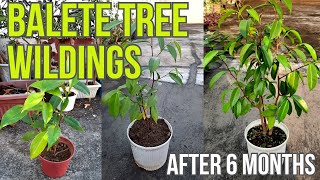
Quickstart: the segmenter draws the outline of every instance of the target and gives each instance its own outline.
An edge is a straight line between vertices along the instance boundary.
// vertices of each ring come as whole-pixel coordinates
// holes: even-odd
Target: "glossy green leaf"
[[[167,48],[169,52],[175,61],[177,60],[177,52],[175,48],[171,45],[167,45]]]
[[[241,20],[239,26],[240,34],[245,38],[247,38],[249,31],[251,21],[249,20]]]
[[[282,1],[286,6],[289,10],[291,14],[292,12],[292,0],[282,0]]]
[[[160,66],[160,58],[156,57],[151,57],[149,61],[149,66],[150,74],[153,74]]]
[[[278,104],[280,105],[278,111],[278,121],[281,122],[284,120],[289,110],[289,103],[288,99],[285,99],[282,103]]]
[[[156,106],[158,99],[159,98],[155,95],[153,95],[148,99],[147,103],[147,107],[149,108],[155,106]]]
[[[296,39],[298,40],[300,44],[302,43],[302,39],[299,33],[300,32],[298,32],[295,30],[290,30],[288,31],[295,35]]]
[[[76,88],[75,89],[87,95],[90,95],[90,91],[88,87],[82,82],[80,81],[72,87]]]
[[[264,93],[266,86],[266,85],[265,81],[261,81],[258,85],[257,90],[257,95],[262,96]]]
[[[270,49],[266,49],[265,47],[262,47],[263,59],[265,63],[266,63],[268,67],[271,67],[272,66],[273,58],[272,53]]]
[[[298,71],[294,71],[294,72],[289,73],[286,80],[290,89],[290,95],[292,95],[297,91],[299,84],[299,76],[297,72]]]
[[[232,14],[236,13],[238,11],[236,11],[232,9],[227,9],[223,15],[221,17],[218,22],[218,27],[220,28],[222,23],[224,22],[226,18],[227,18]]]
[[[268,118],[267,116],[268,125],[268,129],[271,130],[274,126],[276,120],[274,116],[269,116]]]
[[[67,122],[65,123],[74,129],[79,131],[83,131],[83,127],[82,129],[80,122],[79,124],[79,121],[74,118],[69,116],[65,116],[64,118],[64,122]]]
[[[281,33],[281,29],[282,25],[280,21],[275,21],[272,25],[270,32],[270,39],[274,39],[278,37],[279,37],[280,33]]]
[[[274,7],[274,8],[277,13],[279,17],[279,19],[282,19],[283,17],[283,11],[280,5],[274,0],[270,0],[270,2]]]
[[[254,9],[248,9],[247,11],[251,16],[252,18],[253,16],[254,20],[257,20],[255,21],[260,22],[260,17],[256,10]]]
[[[209,84],[209,88],[212,89],[214,85],[222,76],[226,74],[226,72],[224,71],[222,71],[220,72],[215,75],[214,75]]]
[[[30,87],[33,87],[38,89],[42,91],[42,92],[46,92],[50,90],[53,90],[57,88],[65,83],[65,80],[40,80],[42,81],[38,81],[31,84]]]
[[[242,110],[242,105],[240,101],[238,101],[234,107],[234,113],[237,119],[238,118],[239,118],[241,114]]]
[[[239,99],[241,94],[239,93],[241,93],[239,88],[237,88],[233,90],[230,97],[230,104],[232,108],[236,103],[237,103]]]
[[[52,90],[48,90],[47,93],[52,95],[55,96],[56,96],[62,99],[62,94],[59,88],[60,87],[57,88]]]
[[[270,109],[268,109],[262,112],[262,116],[265,117],[275,116],[276,112],[277,111]]]
[[[54,145],[58,142],[59,139],[61,134],[61,130],[59,126],[56,126],[52,125],[48,127],[48,145],[47,150],[48,150]]]
[[[308,65],[307,74],[308,84],[309,90],[313,90],[316,86],[318,81],[318,69],[315,64],[310,64]]]
[[[154,105],[151,109],[151,115],[152,119],[156,122],[158,121],[158,110]]]
[[[102,104],[106,105],[110,99],[114,94],[118,92],[118,90],[114,90],[110,91],[103,96],[102,100]],[[127,86],[128,90],[129,91],[131,90],[128,88],[131,88]]]
[[[44,93],[33,93],[31,94],[30,94],[26,100],[22,109],[22,111],[24,111],[28,110],[32,108],[41,102],[44,96]]]
[[[54,110],[55,109],[56,109],[62,101],[62,99],[60,99],[60,98],[56,96],[52,96],[49,102],[52,106]]]
[[[233,42],[230,46],[229,49],[229,53],[232,57],[234,50],[234,49],[236,45],[237,42]]]
[[[169,73],[170,78],[174,80],[178,85],[183,85],[183,84],[182,80],[180,76],[174,73]]]
[[[165,48],[165,42],[163,37],[159,37],[158,40],[159,46],[161,51],[163,51]]]
[[[290,67],[291,67],[287,58],[285,58],[287,57],[281,54],[280,53],[277,57],[278,61],[282,64],[284,68],[286,68],[290,69]]]
[[[243,64],[244,64],[244,63],[246,60],[246,56],[245,56],[248,51],[253,45],[254,44],[246,44],[246,46],[245,44],[241,50],[240,55],[240,63]]]
[[[7,111],[6,111],[1,120],[1,128],[5,127],[9,125],[11,125],[18,122],[21,119],[27,115],[27,112],[25,112],[21,113],[22,107],[22,105],[16,105],[14,106]]]
[[[132,122],[132,121],[136,120],[136,118],[140,112],[140,107],[136,104],[134,104],[131,108],[129,113],[130,117],[130,121]],[[139,118],[138,120],[140,120]]]
[[[215,56],[220,52],[216,50],[215,50],[208,52],[205,56],[203,62],[204,67],[208,67],[206,66],[215,58],[213,57],[217,57]]]
[[[271,76],[273,80],[275,80],[278,74],[279,67],[279,63],[274,63],[272,66],[271,72]]]
[[[303,44],[307,49],[309,53],[312,57],[312,59],[316,61],[317,60],[317,56],[316,52],[312,46],[306,43],[303,43]]]
[[[108,103],[108,107],[110,115],[112,115],[115,119],[118,116],[120,108],[120,103],[119,94],[118,92],[112,95],[107,103]]]
[[[223,104],[223,112],[226,113],[229,111],[230,107],[230,102],[226,102],[228,103]]]
[[[307,104],[300,96],[294,95],[292,97],[295,103],[306,113],[308,113],[308,108]]]
[[[294,103],[294,104],[297,115],[300,117],[302,113],[302,109],[296,102],[295,100]]]
[[[53,108],[51,104],[49,103],[43,103],[42,112],[43,119],[45,128],[46,126],[49,122],[51,119],[53,115]]]
[[[303,62],[306,62],[307,58],[303,51],[300,50],[296,48],[292,50],[296,51],[295,52]]]
[[[31,160],[39,156],[44,150],[47,145],[48,141],[48,134],[45,130],[45,132],[42,132],[37,135],[33,140],[30,146],[30,156]]]

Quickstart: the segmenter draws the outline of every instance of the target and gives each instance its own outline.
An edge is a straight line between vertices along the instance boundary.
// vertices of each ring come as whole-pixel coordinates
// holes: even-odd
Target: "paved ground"
[[[195,83],[199,82],[203,82],[203,78],[202,73],[197,74],[198,68],[202,68],[200,59],[202,51],[202,35],[202,26],[189,27],[195,29],[188,39],[179,39],[184,53],[181,61],[178,65],[186,76],[183,77],[186,84],[182,87],[176,85],[167,80],[160,86],[158,92],[159,100],[158,105],[159,111],[159,115],[167,119],[173,125],[173,137],[170,144],[169,153],[201,153],[203,150],[203,122],[202,118],[203,100],[203,87]],[[160,170],[153,172],[147,172],[137,166],[134,162],[129,142],[126,136],[126,131],[129,121],[127,120],[115,120],[106,114],[107,108],[103,109],[102,157],[103,165],[102,169],[103,175],[103,179],[180,179],[202,179],[199,177],[191,177],[191,170],[190,168],[185,172],[186,176],[166,176],[167,164],[163,166]],[[112,82],[108,81],[104,81],[104,93],[121,85],[124,83],[124,79]],[[162,66],[160,70],[164,71],[169,68],[173,68],[173,61],[166,53],[161,60]],[[141,48],[145,50],[144,55],[148,53],[146,48]],[[146,62],[141,65],[147,65]]]
[[[90,102],[87,100],[77,100],[77,104],[74,110],[68,114],[78,119],[86,131],[82,133],[73,130],[65,125],[63,127],[63,135],[69,138],[75,144],[76,152],[70,164],[66,175],[60,179],[65,180],[96,180],[101,179],[101,122],[100,99],[95,99]],[[31,161],[29,157],[29,144],[20,139],[24,132],[27,132],[29,127],[22,123],[18,123],[16,127],[8,127],[0,131],[0,163],[0,180],[24,180],[49,179],[43,173],[39,161],[35,160]],[[92,105],[88,109],[84,109],[84,104],[88,103]]]

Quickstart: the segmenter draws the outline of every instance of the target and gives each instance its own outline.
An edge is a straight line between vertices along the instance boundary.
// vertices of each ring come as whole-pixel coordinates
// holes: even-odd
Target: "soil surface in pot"
[[[281,129],[277,127],[275,127],[273,128],[273,132],[271,136],[267,134],[268,135],[263,135],[262,126],[260,125],[252,128],[248,131],[247,138],[251,143],[259,147],[266,148],[270,148],[278,146],[285,142],[286,138],[287,138],[285,132]]]
[[[69,97],[75,96],[75,93],[74,92],[70,92]],[[64,93],[61,94],[63,95],[61,96],[66,97]]]
[[[19,94],[23,94],[27,92],[25,89],[17,88],[11,85],[8,86],[0,85],[0,95],[6,95]]]
[[[159,119],[157,123],[155,123],[150,117],[149,119],[136,121],[130,129],[129,132],[129,136],[132,141],[141,146],[148,147],[153,147],[158,146],[165,143],[170,137],[171,136],[171,132],[168,126],[163,119]],[[149,127],[150,124],[150,129]]]
[[[71,152],[68,146],[65,144],[61,142],[59,142],[56,147],[56,149],[52,148],[48,151],[46,151],[42,152],[41,157],[42,157],[47,160],[53,162],[61,162],[67,160],[71,157]]]

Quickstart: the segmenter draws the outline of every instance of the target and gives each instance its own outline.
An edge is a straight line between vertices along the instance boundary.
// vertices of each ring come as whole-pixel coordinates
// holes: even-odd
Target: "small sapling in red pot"
[[[314,89],[318,81],[319,71],[317,55],[313,47],[308,44],[303,42],[298,32],[284,25],[283,11],[279,1],[273,0],[269,0],[268,3],[255,7],[249,5],[245,5],[239,10],[228,9],[219,21],[219,26],[228,17],[235,14],[239,20],[239,28],[240,32],[234,37],[229,38],[225,41],[223,50],[214,50],[210,52],[205,56],[204,61],[205,66],[218,60],[224,64],[226,70],[218,73],[211,79],[210,85],[211,89],[219,79],[227,73],[233,81],[232,86],[222,93],[222,106],[224,112],[232,111],[236,118],[243,116],[253,109],[258,109],[260,119],[252,122],[247,127],[244,134],[247,144],[249,154],[254,153],[285,153],[286,149],[286,144],[289,137],[289,131],[283,122],[286,116],[292,114],[294,108],[298,116],[301,116],[302,112],[308,113],[308,107],[306,102],[296,93],[300,83],[304,83],[303,69],[306,68],[307,74],[307,82],[310,90]],[[274,8],[276,14],[272,22],[261,22],[263,16],[260,12],[266,7]],[[229,62],[237,52],[239,55],[239,67],[231,66]],[[292,0],[280,1],[292,12]],[[292,63],[299,62],[295,68]]]
[[[62,135],[61,128],[61,124],[64,123],[76,130],[83,131],[83,130],[79,122],[74,118],[63,113],[69,102],[68,97],[72,92],[65,88],[65,80],[59,80],[55,81],[51,80],[43,80],[32,83],[28,88],[34,88],[37,90],[28,96],[23,105],[17,105],[8,110],[3,116],[0,127],[3,128],[9,125],[16,123],[21,120],[34,129],[25,133],[22,138],[26,141],[32,141],[30,147],[30,156],[31,160],[39,157],[44,172],[48,177],[57,178],[64,176],[68,167],[69,163],[74,155],[75,151],[75,148],[72,142]],[[90,93],[86,86],[76,78],[69,81],[69,86],[74,88],[86,94]],[[52,95],[49,101],[46,98],[46,94]],[[60,111],[57,107],[61,104]]]
[[[181,58],[181,50],[180,46],[176,41],[166,44],[163,38],[159,38],[158,40],[160,48],[160,53],[155,57],[153,53],[153,46],[152,39],[149,43],[152,50],[152,56],[149,61],[149,68],[146,69],[146,73],[150,74],[151,79],[150,83],[140,79],[133,80],[127,79],[125,84],[107,93],[102,99],[103,103],[107,105],[111,115],[116,118],[119,116],[124,119],[128,113],[129,114],[131,123],[129,125],[127,131],[127,136],[130,142],[132,151],[136,164],[145,170],[152,171],[156,170],[162,167],[166,162],[169,145],[173,132],[169,121],[163,118],[158,115],[157,100],[158,100],[157,91],[157,87],[160,85],[159,80],[162,78],[157,70],[160,66],[160,60],[159,55],[166,51],[170,53],[175,61],[179,52]],[[164,76],[171,77],[177,84],[182,85],[181,75],[176,68],[174,69]]]

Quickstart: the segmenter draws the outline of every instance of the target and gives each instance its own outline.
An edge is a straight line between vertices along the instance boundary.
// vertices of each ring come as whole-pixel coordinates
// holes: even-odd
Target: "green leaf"
[[[307,58],[303,51],[300,50],[296,48],[292,50],[296,51],[295,52],[303,62],[306,62]]]
[[[182,58],[182,50],[180,44],[176,41],[174,41],[174,43],[179,53],[180,59]]]
[[[42,80],[40,81],[35,82],[29,86],[32,87],[33,87],[38,89],[42,91],[43,92],[45,92],[56,89],[57,88],[64,84],[66,82],[63,80]]]
[[[26,142],[30,141],[36,137],[37,133],[36,131],[32,130],[31,130],[27,132],[22,136],[22,140],[26,141]]]
[[[60,99],[60,98],[56,96],[52,96],[49,102],[52,106],[54,110],[55,109],[56,109],[62,101],[62,99]]]
[[[167,45],[167,48],[169,52],[176,62],[177,58],[177,52],[175,48],[171,45]]]
[[[281,29],[282,25],[280,21],[275,21],[272,25],[270,32],[270,39],[274,39],[276,38],[280,35],[281,31]]]
[[[268,67],[271,67],[272,66],[273,58],[272,53],[270,49],[266,49],[265,47],[262,47],[263,59],[265,63],[266,63]]]
[[[9,125],[11,125],[18,122],[21,119],[27,115],[27,112],[25,112],[21,113],[22,107],[22,105],[16,105],[14,106],[7,111],[5,113],[2,118],[1,123],[1,128],[5,127]]]
[[[302,113],[302,109],[300,107],[296,102],[295,100],[294,102],[295,108],[298,116],[300,117]]]
[[[75,86],[76,84],[80,82],[78,78],[75,76],[73,79],[69,80],[69,88],[71,88]]]
[[[295,30],[290,30],[288,31],[295,35],[300,44],[302,44],[302,39],[299,33],[300,32],[298,32]]]
[[[159,68],[160,64],[160,58],[156,57],[151,57],[149,61],[149,65],[150,75],[151,75]]]
[[[156,106],[153,106],[151,109],[151,115],[152,119],[156,122],[158,121],[158,108],[157,110]]]
[[[126,116],[125,115],[129,110],[132,104],[131,100],[129,99],[131,98],[126,97],[121,101],[120,112],[120,116],[122,119]]]
[[[236,118],[239,118],[241,114],[242,110],[242,105],[240,101],[238,101],[234,107],[234,113]]]
[[[52,125],[48,127],[48,145],[47,150],[48,150],[54,145],[58,142],[59,139],[61,134],[61,130],[59,126]]]
[[[182,78],[181,80],[180,76],[174,73],[169,73],[169,75],[171,78],[172,79],[179,85],[183,85]]]
[[[249,31],[251,21],[249,20],[241,20],[239,25],[240,33],[244,38],[247,38]]]
[[[83,127],[82,129],[80,122],[79,124],[79,121],[72,117],[66,116],[64,118],[64,122],[74,129],[79,131],[83,131]]]
[[[253,16],[254,20],[257,20],[255,21],[260,22],[260,17],[256,10],[252,8],[253,9],[248,9],[247,11],[251,16],[252,18]]]
[[[118,92],[114,94],[113,94],[109,100],[108,102],[108,106],[110,115],[112,115],[115,119],[118,116],[120,108],[120,101],[119,94]]]
[[[229,111],[230,107],[230,102],[228,102],[224,104],[223,107],[223,112],[226,113]]]
[[[43,103],[42,112],[42,114],[44,122],[44,127],[46,127],[46,126],[49,122],[51,119],[53,115],[53,108],[51,104],[49,103]]]
[[[51,90],[47,91],[47,93],[52,95],[55,96],[60,97],[58,98],[62,99],[62,94],[59,88],[58,88]]]
[[[110,99],[114,94],[118,92],[118,90],[113,90],[109,92],[104,95],[102,99],[102,104],[106,105]],[[129,87],[127,85],[127,87],[129,91]]]
[[[154,106],[156,106],[158,99],[156,95],[152,95],[148,100],[147,103],[147,107],[150,108]]]
[[[276,91],[275,86],[271,83],[269,83],[269,89],[271,94],[275,97],[276,95]]]
[[[158,40],[159,46],[161,51],[163,51],[165,48],[165,42],[163,37],[159,37]]]
[[[67,106],[69,103],[69,98],[65,98],[64,100],[60,105],[60,111],[64,111]]]
[[[220,28],[222,23],[224,22],[226,18],[227,18],[232,14],[238,12],[232,9],[227,9],[223,15],[221,17],[218,22],[218,27]]]
[[[136,118],[140,112],[140,108],[139,105],[135,104],[131,107],[129,114],[130,115],[130,119],[131,123],[132,121],[136,120]]]
[[[75,89],[87,95],[90,95],[90,90],[88,88],[83,82],[80,81],[72,87],[76,88]]]
[[[283,17],[283,12],[281,6],[274,0],[270,0],[270,2],[274,7],[274,8],[277,13],[279,17],[279,19],[282,19]]]
[[[256,92],[257,92],[257,95],[262,96],[264,93],[266,86],[266,85],[265,81],[261,81],[258,85]]]
[[[299,84],[299,73],[298,75],[297,71],[296,71],[289,73],[287,77],[287,82],[290,89],[290,95],[292,95],[297,91]]]
[[[48,139],[48,134],[45,130],[45,132],[42,132],[37,135],[33,140],[30,146],[30,156],[31,160],[39,156],[43,151],[47,145]]]
[[[209,52],[205,55],[203,65],[204,63],[204,67],[208,67],[207,66],[219,52],[220,51],[214,50]]]
[[[306,43],[301,44],[304,45],[307,49],[309,53],[312,57],[312,58],[315,62],[317,60],[317,56],[316,52],[312,46]]]
[[[284,68],[286,68],[290,69],[291,66],[290,66],[289,62],[285,56],[280,54],[277,56],[278,61],[282,64]]]
[[[276,112],[277,111],[270,109],[268,109],[262,112],[262,116],[265,117],[275,116]]]
[[[237,42],[234,42],[230,45],[229,49],[229,53],[232,57],[234,50],[235,46]]]
[[[292,0],[282,0],[282,1],[286,6],[289,10],[291,14],[292,12]]]
[[[246,44],[246,46],[245,44],[241,50],[240,55],[240,63],[243,64],[244,64],[244,63],[247,59],[246,60],[247,56],[245,56],[250,48],[254,45],[252,44]]]
[[[103,28],[104,31],[109,31],[122,23],[122,21],[118,20],[113,20],[115,21],[111,21],[111,22],[104,25]]]
[[[271,76],[273,80],[275,80],[278,74],[279,67],[279,63],[274,63],[272,66],[271,72]]]
[[[295,104],[296,102],[296,106],[297,105],[306,113],[308,113],[308,108],[307,104],[300,96],[294,95],[292,97],[294,101]]]
[[[281,106],[279,106],[278,115],[278,121],[281,122],[284,120],[289,110],[289,103],[288,99],[285,99],[282,103],[278,104]]]
[[[28,110],[32,108],[41,102],[44,96],[44,93],[33,93],[31,94],[30,94],[26,100],[22,109],[22,111],[24,111]]]
[[[275,117],[273,116],[269,116],[268,118],[267,116],[268,126],[269,131],[270,130],[274,127],[275,121]]]
[[[308,67],[307,72],[308,86],[310,91],[312,90],[316,87],[318,80],[318,69],[315,64],[309,64]]]
[[[214,85],[222,76],[226,74],[226,72],[224,71],[222,71],[218,73],[214,76],[213,77],[210,82],[209,84],[209,88],[212,89]]]
[[[236,104],[240,97],[240,90],[241,89],[237,88],[233,90],[230,97],[230,104],[232,108],[235,104]]]
[[[243,6],[242,6],[240,10],[238,12],[238,18],[239,20],[244,10],[248,7],[249,7],[249,5],[245,5]]]

